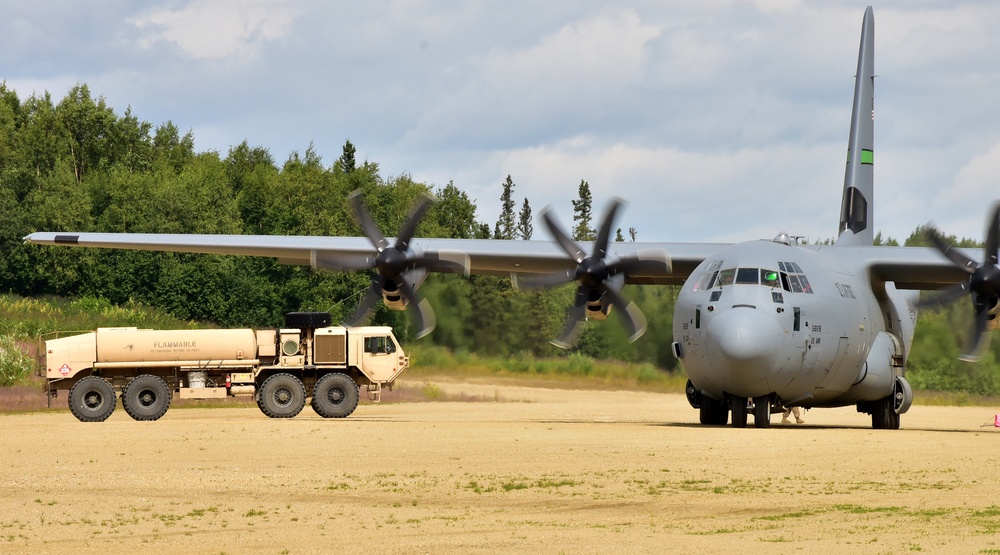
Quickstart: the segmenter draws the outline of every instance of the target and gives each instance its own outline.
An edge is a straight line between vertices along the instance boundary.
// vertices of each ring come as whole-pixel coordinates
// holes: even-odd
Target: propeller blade
[[[388,242],[368,212],[361,197],[361,190],[359,189],[349,194],[348,199],[353,209],[354,215],[364,234],[378,251],[381,252],[389,246]]]
[[[382,300],[382,291],[383,285],[382,278],[376,275],[371,284],[367,292],[352,316],[345,320],[344,324],[348,326],[357,326],[362,324],[367,321],[376,304]]]
[[[970,337],[970,343],[963,354],[959,357],[960,360],[968,362],[978,362],[983,356],[988,347],[991,334],[987,327],[987,323],[990,313],[986,306],[982,306],[977,312],[973,329],[973,332]]]
[[[917,303],[917,308],[933,308],[940,307],[956,300],[969,292],[970,288],[968,282],[962,282],[946,289],[939,293],[924,299],[920,299]]]
[[[925,234],[932,243],[943,255],[954,263],[958,267],[970,274],[975,270],[977,263],[960,252],[956,250],[949,244],[944,239],[936,229],[930,225],[925,228]]]
[[[421,338],[431,333],[434,329],[436,325],[436,318],[433,310],[429,302],[418,294],[413,286],[408,280],[404,279],[400,287],[400,291],[408,300],[407,307],[413,317],[417,330],[415,337],[417,339]]]
[[[650,248],[640,250],[630,254],[623,256],[608,264],[607,268],[609,273],[613,274],[624,273],[642,275],[647,273],[658,275],[672,273],[672,260],[668,253],[662,249]]]
[[[602,259],[605,257],[611,232],[617,212],[623,204],[622,200],[618,198],[613,198],[604,215],[594,246],[593,258]]]
[[[989,220],[989,227],[987,231],[987,240],[985,245],[984,258],[984,264],[998,265],[998,250],[1000,250],[1000,203],[995,203],[991,220]]]
[[[550,343],[557,347],[568,350],[574,345],[579,338],[583,330],[583,324],[586,319],[585,307],[587,296],[587,291],[581,287],[577,289],[574,306],[569,309],[567,322],[558,339],[551,340]]]
[[[407,250],[410,241],[415,233],[420,222],[433,201],[434,197],[427,193],[424,193],[417,198],[416,204],[411,209],[406,218],[403,225],[400,229],[395,242],[394,248],[401,251]]]
[[[425,253],[408,258],[413,266],[424,268],[431,271],[446,272],[451,272],[463,275],[469,277],[471,264],[469,255],[461,251],[449,250],[440,250]]]
[[[542,219],[550,233],[567,255],[578,264],[586,257],[585,252],[566,234],[555,220],[547,206],[542,213]]]
[[[942,254],[957,266],[971,275],[968,282],[955,285],[936,296],[920,302],[917,306],[929,306],[940,305],[963,296],[966,292],[971,295],[975,312],[974,324],[967,348],[959,358],[964,361],[974,362],[980,360],[989,346],[991,326],[990,320],[995,317],[994,311],[1000,298],[1000,266],[998,266],[998,249],[1000,249],[1000,203],[995,203],[986,226],[987,238],[985,244],[983,260],[981,264],[969,258],[948,244],[936,229],[929,225],[925,230],[927,237]]]
[[[631,301],[627,301],[612,287],[604,286],[604,294],[608,296],[611,303],[617,309],[623,323],[630,332],[629,342],[633,342],[643,335],[647,328],[647,320],[642,312],[635,303]]]

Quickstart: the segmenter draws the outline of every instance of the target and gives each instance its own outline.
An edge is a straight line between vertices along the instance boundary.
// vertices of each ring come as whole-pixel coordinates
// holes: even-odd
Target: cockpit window
[[[799,279],[802,285],[803,292],[811,294],[813,292],[807,279],[805,275],[799,275]]]
[[[758,284],[758,268],[738,268],[736,276],[736,284]]]
[[[781,287],[780,276],[778,272],[773,270],[761,269],[760,274],[760,284],[771,287]]]
[[[723,261],[712,261],[706,268],[693,287],[693,291],[706,290],[710,288],[718,273],[718,269],[721,265]]]
[[[803,291],[801,284],[799,280],[799,276],[795,275],[789,275],[788,278],[792,293],[793,292],[798,293],[802,293]]]
[[[783,288],[795,293],[805,293],[809,294],[813,293],[809,283],[802,269],[797,263],[791,262],[779,262],[779,267],[782,273],[780,277]]]
[[[732,268],[717,270],[721,265],[721,261],[710,264],[694,286],[694,291],[736,284],[762,285],[796,293],[813,293],[809,283],[799,266],[791,262],[777,262],[781,271],[764,268]]]
[[[729,269],[721,270],[718,274],[717,280],[714,286],[722,286],[729,285],[733,284],[736,272],[736,269]]]

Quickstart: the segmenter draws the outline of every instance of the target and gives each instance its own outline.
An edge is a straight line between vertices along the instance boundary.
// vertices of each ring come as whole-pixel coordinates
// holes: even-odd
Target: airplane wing
[[[867,261],[870,276],[873,282],[894,282],[896,289],[925,290],[936,290],[968,280],[969,274],[953,264],[936,249],[928,247],[899,247],[874,246],[870,247],[849,247],[849,256]],[[966,249],[954,249],[970,259],[978,259],[982,253]],[[828,247],[836,250],[841,247]]]
[[[319,267],[333,267],[338,259],[347,262],[372,255],[376,251],[366,237],[279,236],[257,235],[103,233],[36,232],[24,237],[26,243],[65,246],[230,255],[272,257],[285,264]],[[418,252],[446,252],[463,253],[468,256],[469,273],[479,275],[546,274],[571,268],[574,264],[555,242],[534,240],[425,239],[415,238],[409,241],[409,247]],[[611,242],[606,249],[609,257],[624,257],[652,249],[665,250],[670,256],[673,271],[651,268],[626,276],[626,283],[647,284],[681,284],[705,258],[729,245],[710,243],[687,243]],[[580,243],[583,249],[590,253],[593,243]],[[392,243],[396,238],[388,238],[387,242]]]

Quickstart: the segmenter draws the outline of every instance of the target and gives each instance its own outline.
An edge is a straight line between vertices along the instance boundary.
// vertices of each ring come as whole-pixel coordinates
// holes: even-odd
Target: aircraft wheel
[[[872,420],[872,425],[873,429],[899,429],[900,425],[900,415],[895,412],[894,407],[895,397],[891,395],[873,403]]]
[[[710,425],[723,426],[727,424],[729,417],[729,410],[728,406],[724,401],[720,402],[705,396],[702,396],[701,402],[699,410],[700,414],[700,423],[704,425]]]
[[[305,402],[305,389],[301,381],[296,377],[287,373],[280,373],[271,376],[265,380],[258,393],[258,405],[263,413],[272,418],[291,418],[295,416],[303,409]]]
[[[753,398],[754,406],[754,426],[757,428],[767,428],[770,426],[771,406],[770,398],[769,394],[764,396]]]
[[[123,392],[122,403],[125,410],[132,418],[138,421],[155,421],[164,415],[169,407],[171,399],[171,391],[163,379],[157,376],[145,374],[137,377],[128,383]]]
[[[98,376],[87,376],[76,383],[70,391],[68,397],[69,407],[73,415],[82,422],[101,422],[107,419],[115,410],[116,402],[116,395],[113,386],[106,380]]]
[[[355,381],[343,373],[329,373],[320,378],[315,385],[312,400],[312,406],[315,412],[325,418],[344,418],[353,413],[359,402],[359,388]]]
[[[745,428],[747,423],[747,397],[731,396],[732,412],[732,426],[735,428]]]

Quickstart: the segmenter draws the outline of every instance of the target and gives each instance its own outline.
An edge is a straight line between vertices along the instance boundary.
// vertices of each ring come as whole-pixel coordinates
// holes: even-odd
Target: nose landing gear
[[[750,399],[746,397],[734,396],[730,396],[732,408],[732,424],[734,428],[745,428],[747,424],[747,415],[752,412],[754,419],[754,427],[759,428],[767,428],[770,426],[771,404],[772,395],[765,395]]]

